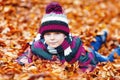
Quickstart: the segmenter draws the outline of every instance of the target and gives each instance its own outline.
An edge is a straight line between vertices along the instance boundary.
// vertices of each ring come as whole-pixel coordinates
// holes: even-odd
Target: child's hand
[[[24,65],[29,63],[28,60],[26,56],[22,56],[20,57],[15,61],[18,62],[21,66],[25,66]]]
[[[25,56],[21,58],[23,59],[20,60],[20,62],[25,64],[29,64],[28,57]]]
[[[21,56],[16,60],[20,65],[24,66],[26,64],[30,64],[28,63],[32,62],[31,58],[27,57],[29,56],[23,55]]]

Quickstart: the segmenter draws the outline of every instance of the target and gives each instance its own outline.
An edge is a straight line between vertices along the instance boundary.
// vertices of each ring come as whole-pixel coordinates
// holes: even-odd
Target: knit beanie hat
[[[65,34],[65,35],[69,35],[70,30],[68,26],[68,22],[67,18],[65,14],[63,14],[63,10],[61,6],[61,5],[56,2],[51,2],[53,3],[48,4],[46,8],[46,13],[43,17],[41,21],[41,26],[40,24],[39,32],[41,35],[42,38],[46,32],[61,32]]]

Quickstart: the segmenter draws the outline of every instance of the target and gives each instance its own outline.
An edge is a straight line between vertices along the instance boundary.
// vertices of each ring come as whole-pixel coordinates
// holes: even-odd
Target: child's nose
[[[52,34],[50,37],[50,39],[55,39],[55,36]]]

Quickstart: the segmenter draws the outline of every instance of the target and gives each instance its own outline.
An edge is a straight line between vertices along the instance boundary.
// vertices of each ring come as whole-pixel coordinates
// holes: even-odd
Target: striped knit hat
[[[65,34],[66,35],[68,35],[70,31],[68,26],[68,22],[67,18],[65,14],[63,14],[63,11],[61,5],[56,2],[51,2],[53,3],[48,4],[46,8],[46,13],[43,17],[41,21],[41,26],[40,24],[39,33],[41,34],[42,38],[46,32],[61,32]]]

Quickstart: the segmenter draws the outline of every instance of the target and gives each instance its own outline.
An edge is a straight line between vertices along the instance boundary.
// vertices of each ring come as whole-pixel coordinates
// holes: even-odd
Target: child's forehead
[[[62,32],[56,31],[49,31],[51,32],[47,32],[44,34],[49,33],[59,33],[64,34]]]

